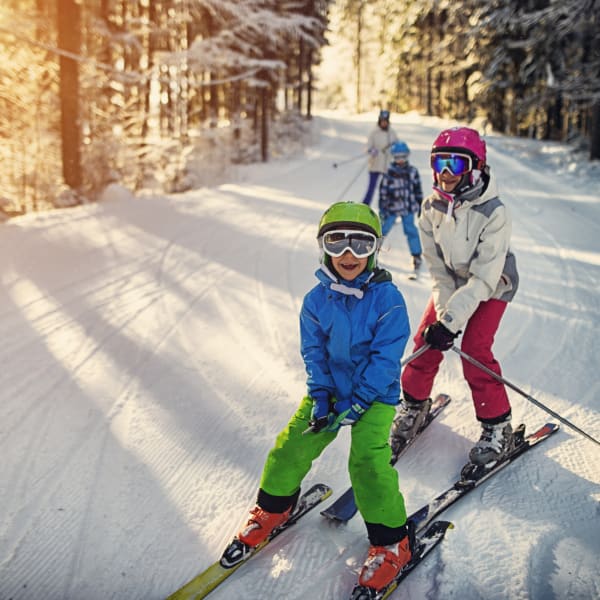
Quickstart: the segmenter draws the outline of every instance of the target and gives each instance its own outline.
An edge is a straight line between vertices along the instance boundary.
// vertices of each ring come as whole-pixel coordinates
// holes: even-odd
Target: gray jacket
[[[462,330],[481,302],[493,298],[510,302],[516,293],[519,279],[514,255],[510,252],[511,219],[509,211],[498,197],[493,176],[485,192],[476,199],[455,204],[451,217],[447,218],[448,201],[435,191],[423,202],[421,215],[418,222],[423,250],[433,281],[433,295],[437,316],[452,333]]]

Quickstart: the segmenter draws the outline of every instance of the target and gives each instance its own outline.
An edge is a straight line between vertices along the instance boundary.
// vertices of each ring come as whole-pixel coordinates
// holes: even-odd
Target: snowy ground
[[[299,353],[297,315],[303,294],[313,285],[317,265],[316,224],[326,205],[341,198],[360,200],[366,183],[363,158],[334,169],[331,164],[359,154],[376,117],[323,114],[315,120],[319,142],[299,156],[238,170],[233,183],[172,196],[131,198],[114,189],[102,203],[14,219],[0,228],[1,277],[0,300],[0,509],[0,600],[161,600],[217,558],[253,502],[265,454],[304,393],[304,371]],[[572,168],[562,146],[489,136],[489,161],[499,174],[501,194],[514,216],[513,246],[521,273],[521,290],[507,312],[495,345],[506,378],[598,439],[600,435],[598,357],[600,350],[600,179],[597,169]],[[410,599],[585,600],[600,597],[600,447],[564,426],[558,434],[444,513],[456,524],[439,549],[408,578],[394,597]],[[368,546],[359,517],[342,527],[332,526],[315,513],[288,535],[295,543],[285,546],[287,533],[216,591],[210,598],[343,599],[349,594]],[[455,401],[397,465],[409,510],[415,509],[451,484],[479,433],[456,355],[449,355],[435,387],[451,394]],[[380,257],[404,293],[414,326],[428,297],[430,280],[407,281],[409,256],[401,228],[394,230]],[[426,154],[444,122],[407,115],[394,117],[393,126],[409,144],[427,190],[430,180]],[[345,430],[315,465],[305,483],[325,481],[339,493],[347,487]],[[532,428],[553,419],[525,399],[511,392],[514,418]]]

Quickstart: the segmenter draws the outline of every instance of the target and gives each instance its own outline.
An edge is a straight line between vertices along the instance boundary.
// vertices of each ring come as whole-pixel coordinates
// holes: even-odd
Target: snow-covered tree
[[[364,107],[385,103],[396,110],[419,109],[429,114],[469,121],[476,118],[489,122],[496,130],[545,139],[568,139],[579,136],[588,140],[592,157],[598,156],[600,129],[598,121],[600,76],[600,2],[596,0],[529,0],[523,3],[512,0],[468,0],[458,3],[447,0],[407,0],[399,4],[382,0],[340,0],[338,4],[342,14],[339,36],[355,41],[354,74],[358,103]],[[361,82],[367,77],[374,81],[377,72],[382,85],[365,85]]]
[[[132,187],[145,186],[152,178],[171,188],[182,188],[187,157],[202,146],[220,161],[248,159],[248,155],[233,157],[227,146],[258,148],[252,158],[268,158],[269,125],[283,108],[277,101],[279,90],[291,91],[295,99],[284,107],[310,116],[313,66],[320,60],[320,49],[325,43],[329,0],[248,0],[242,3],[229,0],[92,0],[82,3],[71,0],[6,0],[0,10],[0,51],[5,59],[0,67],[0,105],[6,109],[0,117],[0,128],[7,133],[4,194],[14,199],[17,211],[35,208],[38,196],[54,197],[64,184],[89,197],[109,181],[117,178]],[[40,153],[41,170],[30,152],[47,144],[58,151]],[[47,172],[49,180],[42,191],[41,179]]]

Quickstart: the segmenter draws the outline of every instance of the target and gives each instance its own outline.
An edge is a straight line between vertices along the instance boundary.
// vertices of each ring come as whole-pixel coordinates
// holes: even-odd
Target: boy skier
[[[309,471],[313,462],[336,437],[341,426],[351,426],[351,445],[348,466],[358,508],[365,522],[371,546],[358,583],[374,589],[384,588],[411,559],[414,537],[407,524],[404,500],[398,488],[398,474],[390,464],[391,450],[388,443],[389,431],[399,399],[400,362],[410,333],[407,310],[402,296],[388,272],[377,267],[377,256],[381,241],[381,225],[376,213],[366,204],[339,202],[332,205],[321,217],[317,238],[321,252],[321,268],[315,273],[319,282],[304,298],[300,316],[301,351],[307,372],[307,392],[288,424],[278,436],[264,466],[256,505],[231,546],[231,552],[225,551],[221,563],[228,565],[243,559],[244,553],[262,543],[276,527],[287,520],[299,495],[301,482]]]
[[[423,195],[420,177],[417,168],[409,163],[410,149],[404,141],[396,141],[390,148],[392,160],[387,172],[382,179],[379,194],[379,212],[382,224],[382,233],[385,238],[395,224],[397,216],[401,216],[403,230],[408,242],[409,250],[412,257],[414,271],[418,270],[422,263],[421,252],[421,246],[418,229],[415,222],[415,216],[420,213]]]

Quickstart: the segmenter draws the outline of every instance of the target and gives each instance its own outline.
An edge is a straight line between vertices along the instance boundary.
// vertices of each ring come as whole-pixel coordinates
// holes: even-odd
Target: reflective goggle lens
[[[436,173],[441,174],[446,169],[452,174],[456,176],[462,175],[472,170],[472,161],[471,156],[459,154],[437,153],[431,155],[431,167]]]
[[[323,234],[323,249],[329,256],[338,257],[349,249],[356,258],[364,258],[369,256],[374,253],[377,247],[377,239],[375,235],[367,232],[352,230],[333,230]]]

